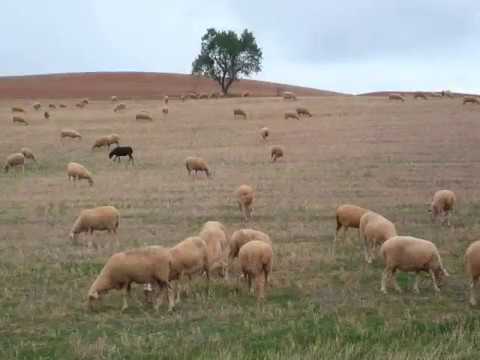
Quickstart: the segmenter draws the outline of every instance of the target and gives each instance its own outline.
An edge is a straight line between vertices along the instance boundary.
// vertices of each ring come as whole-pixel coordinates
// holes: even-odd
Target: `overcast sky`
[[[332,1],[312,0],[308,1],[258,0],[252,1],[188,0],[0,0],[0,75],[98,71],[142,71],[190,73],[192,61],[199,52],[201,37],[208,28],[231,29],[239,32],[246,28],[253,32],[264,54],[263,71],[253,78],[353,93],[381,90],[439,90],[444,89],[480,93],[480,0],[344,0]]]

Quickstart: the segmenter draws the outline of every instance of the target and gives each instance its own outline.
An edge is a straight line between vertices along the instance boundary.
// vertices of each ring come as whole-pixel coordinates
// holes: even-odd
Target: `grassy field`
[[[278,98],[205,100],[170,103],[170,113],[164,118],[160,101],[126,101],[128,111],[114,115],[110,101],[93,101],[84,109],[74,109],[71,99],[66,110],[54,110],[50,120],[44,120],[41,112],[33,112],[30,101],[0,101],[0,118],[3,122],[0,149],[2,158],[26,145],[36,152],[39,164],[28,164],[24,175],[0,174],[0,359],[170,359],[177,358],[214,359],[309,359],[330,358],[353,359],[478,359],[480,320],[477,310],[467,306],[468,283],[463,270],[463,252],[480,232],[477,215],[480,209],[480,123],[478,119],[480,108],[461,105],[461,99],[436,99],[395,103],[379,97],[334,97],[303,98],[296,102],[285,102]],[[88,248],[84,235],[76,247],[68,239],[69,228],[82,208],[111,204],[121,211],[119,234],[121,250],[148,244],[172,245],[197,232],[206,220],[223,221],[230,233],[245,226],[268,232],[274,243],[274,268],[266,302],[259,307],[244,287],[215,278],[211,295],[205,296],[203,279],[194,280],[193,293],[170,315],[163,306],[158,314],[142,302],[142,286],[134,287],[134,299],[126,312],[121,313],[121,294],[112,290],[93,313],[87,310],[85,294],[111,252],[108,234],[94,234],[98,248]],[[337,247],[336,257],[329,253],[335,228],[334,208],[341,203],[353,203],[378,211],[394,221],[399,233],[434,240],[451,275],[439,295],[435,294],[428,276],[422,278],[419,295],[412,292],[413,275],[399,274],[404,293],[380,293],[381,260],[367,266],[354,230]],[[432,224],[426,208],[434,191],[445,187],[457,192],[459,203],[450,228]],[[135,167],[110,163],[105,150],[90,151],[96,136],[117,132],[123,144],[134,146]],[[243,182],[255,186],[257,198],[252,222],[243,225],[234,197],[234,190]],[[90,188],[86,182],[75,187],[67,181],[65,170],[68,161],[78,161],[91,169],[96,184]],[[207,160],[214,174],[211,179],[188,177],[184,164],[185,157],[196,154]],[[28,106],[29,127],[12,124],[10,106]],[[314,115],[311,119],[283,120],[283,112],[305,105]],[[76,128],[84,140],[60,142],[59,133],[63,127]],[[275,143],[285,146],[285,157],[273,165],[269,160],[269,147]],[[147,109],[155,119],[153,123],[135,122],[135,113]],[[232,109],[241,106],[249,115],[247,120],[233,120]],[[258,130],[265,125],[272,129],[268,145],[262,142]]]

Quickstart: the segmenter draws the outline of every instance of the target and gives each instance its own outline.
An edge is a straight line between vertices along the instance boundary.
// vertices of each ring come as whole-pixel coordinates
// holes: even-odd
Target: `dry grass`
[[[83,110],[73,107],[77,100],[65,101],[69,108],[54,110],[49,121],[33,110],[29,101],[0,101],[0,119],[4,119],[0,152],[4,157],[26,145],[37,154],[39,164],[29,163],[25,175],[2,174],[0,200],[0,278],[2,285],[0,300],[0,358],[76,358],[83,359],[146,358],[316,358],[320,357],[409,359],[416,358],[474,358],[477,353],[474,346],[480,326],[475,311],[466,305],[466,285],[462,261],[464,250],[480,231],[477,219],[480,166],[477,150],[480,131],[477,109],[461,106],[461,99],[395,102],[373,97],[321,97],[300,99],[294,104],[278,99],[251,98],[180,102],[170,101],[168,118],[161,117],[162,101],[129,101],[123,113],[113,113],[111,101],[91,101]],[[141,286],[135,288],[136,299],[127,312],[120,314],[121,296],[114,291],[107,295],[96,313],[87,312],[84,295],[110,253],[110,248],[89,249],[85,246],[73,246],[67,238],[71,225],[82,208],[110,204],[121,211],[119,235],[122,249],[148,244],[171,245],[198,231],[205,220],[220,220],[231,232],[243,226],[233,192],[242,183],[254,185],[258,197],[250,226],[267,232],[274,242],[275,256],[271,287],[267,291],[267,302],[259,308],[243,288],[237,293],[235,285],[216,280],[210,298],[203,295],[201,278],[194,283],[194,294],[185,300],[174,314],[157,313],[141,303]],[[339,244],[335,259],[329,252],[334,230],[333,208],[347,201],[379,211],[395,222],[400,233],[431,239],[438,245],[451,275],[440,296],[435,295],[427,276],[421,284],[421,295],[411,292],[412,276],[399,275],[400,286],[409,287],[402,295],[379,293],[381,264],[365,265],[355,234]],[[450,188],[458,194],[459,207],[449,228],[432,225],[426,207],[435,189]],[[114,132],[120,135],[122,144],[134,147],[135,167],[110,163],[106,150],[90,151],[96,137]],[[92,171],[96,185],[90,188],[85,181],[75,188],[67,181],[65,169],[69,161],[79,161]],[[213,178],[189,177],[183,163],[186,156],[201,156],[213,170]],[[11,123],[11,106],[27,107],[28,128]],[[284,120],[283,113],[294,110],[293,106],[306,106],[315,116],[299,120]],[[76,128],[84,139],[60,142],[60,128]],[[273,164],[269,160],[269,148],[274,143],[285,147],[285,157]],[[135,122],[135,114],[146,109],[155,120],[151,123]],[[232,119],[232,108],[241,107],[248,113],[248,120]],[[257,130],[267,125],[272,133],[265,144]],[[94,241],[106,246],[108,234],[97,234]]]

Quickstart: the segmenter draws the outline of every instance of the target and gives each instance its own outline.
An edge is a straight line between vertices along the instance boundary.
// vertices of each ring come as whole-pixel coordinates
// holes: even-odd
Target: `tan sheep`
[[[82,165],[75,162],[70,162],[67,166],[67,174],[69,181],[73,181],[74,186],[77,180],[87,179],[91,187],[92,185],[93,187],[94,182],[90,172]]]
[[[348,204],[344,204],[337,207],[335,212],[336,220],[336,229],[334,238],[333,242],[332,253],[335,253],[336,244],[337,240],[338,233],[343,227],[343,236],[345,239],[348,228],[354,228],[359,229],[360,225],[360,219],[368,210],[364,208],[354,205]],[[359,239],[360,237],[360,231],[359,233]]]
[[[284,156],[284,151],[283,147],[276,145],[277,146],[272,146],[270,151],[271,159],[272,162],[276,162],[276,160]]]
[[[85,105],[89,104],[89,102],[88,98],[84,98],[81,102],[84,106]]]
[[[471,103],[472,104],[480,104],[480,102],[477,98],[473,97],[465,97],[463,100],[463,105]]]
[[[116,144],[118,147],[119,143],[119,135],[117,134],[109,134],[111,135],[102,136],[96,140],[92,147],[92,150],[103,147],[104,146],[108,146],[108,150],[112,144]]]
[[[21,148],[20,152],[24,155],[25,159],[29,159],[35,161],[36,163],[36,159],[35,156],[33,152],[30,148],[26,147],[22,147],[24,148]]]
[[[131,283],[148,284],[154,284],[157,289],[157,296],[154,310],[158,311],[162,298],[162,291],[165,287],[167,290],[169,306],[167,310],[172,311],[174,304],[172,290],[169,279],[172,260],[168,249],[160,246],[149,246],[117,253],[111,256],[90,288],[88,292],[88,299],[89,307],[92,311],[94,302],[98,300],[111,289],[125,290],[123,298],[122,312],[128,308],[128,300],[126,299],[130,297]]]
[[[63,108],[67,108],[67,105],[62,103],[58,105],[60,106],[58,107]]]
[[[25,162],[25,156],[21,153],[13,153],[8,156],[4,167],[5,172],[8,172],[10,168],[16,168],[21,167],[22,171],[22,173],[24,173],[25,167],[24,168]]]
[[[241,247],[239,251],[239,260],[242,273],[247,281],[250,292],[252,292],[252,281],[255,280],[255,293],[258,301],[264,300],[265,296],[265,289],[268,285],[268,277],[272,270],[273,258],[273,250],[271,245],[263,241],[253,240]]]
[[[120,140],[120,136],[117,134],[115,133],[113,133],[109,135],[109,141],[110,145],[116,144],[118,147]]]
[[[237,108],[233,110],[234,118],[235,120],[238,117],[242,117],[243,119],[247,119],[247,115],[245,111],[239,108]]]
[[[113,110],[114,112],[118,112],[122,111],[126,109],[126,105],[122,103],[120,103],[116,105]]]
[[[165,105],[168,105],[169,100],[169,96],[167,95],[165,95],[163,99]]]
[[[165,105],[162,109],[162,113],[165,115],[168,115],[169,111],[168,107],[166,106]]]
[[[37,102],[38,103],[34,103],[33,106],[33,108],[38,111],[41,107],[41,104]]]
[[[94,208],[82,210],[73,225],[69,235],[69,236],[75,244],[80,233],[90,233],[91,236],[94,231],[107,231],[112,234],[118,246],[119,242],[117,235],[116,235],[119,224],[120,214],[116,208],[112,206],[103,206]],[[91,240],[89,240],[89,246],[91,246]]]
[[[116,96],[111,96],[111,102],[117,102],[118,101],[118,97]]]
[[[293,119],[299,120],[299,116],[296,113],[292,112],[285,112],[284,117],[286,119],[292,118]]]
[[[136,116],[136,120],[139,121],[137,120],[153,121],[153,119],[149,114],[143,113],[138,113]]]
[[[51,109],[56,109],[56,105],[51,103],[52,104],[50,104],[47,106]]]
[[[21,113],[25,113],[25,110],[23,108],[19,107],[12,107],[11,109],[13,113],[19,112]]]
[[[273,244],[270,238],[266,233],[256,230],[252,229],[242,229],[234,232],[231,237],[229,244],[229,256],[230,262],[238,256],[239,251],[242,246],[249,242],[254,240],[263,241],[269,244]]]
[[[454,192],[450,190],[440,190],[434,193],[433,199],[430,205],[430,210],[429,210],[432,214],[432,221],[435,222],[438,216],[443,217],[442,224],[446,222],[449,227],[450,225],[450,216],[455,206],[456,202],[456,197]]]
[[[29,125],[29,124],[24,117],[16,115],[15,114],[12,118],[13,123],[17,123],[25,125]]]
[[[79,108],[84,108],[85,104],[80,102],[80,103],[75,104],[76,107]]]
[[[478,284],[478,282],[480,275],[480,241],[475,241],[467,248],[464,259],[465,265],[465,271],[470,281],[470,297],[469,301],[472,306],[477,306],[477,301],[475,293],[475,288]]]
[[[211,176],[208,165],[205,160],[202,159],[198,157],[187,157],[185,160],[185,165],[189,175],[191,175],[192,171],[194,171],[195,175],[196,175],[198,171],[203,172],[205,172],[206,176],[209,177]]]
[[[260,129],[260,134],[263,140],[266,141],[269,135],[269,131],[268,127],[264,127]]]
[[[237,200],[239,208],[243,215],[243,219],[246,221],[250,219],[252,214],[253,209],[252,206],[255,199],[255,193],[252,187],[248,185],[243,184],[238,188],[236,192]]]
[[[293,92],[289,91],[285,91],[284,93],[283,91],[282,97],[283,95],[283,99],[288,100],[297,100],[296,94]]]
[[[418,273],[423,271],[430,273],[435,291],[440,291],[436,281],[441,281],[443,276],[449,276],[447,272],[443,266],[441,258],[437,248],[431,241],[407,236],[394,236],[384,242],[380,249],[380,253],[384,261],[384,271],[382,275],[381,286],[381,292],[387,293],[386,283],[392,280],[395,288],[398,292],[402,292],[395,278],[395,272],[398,270],[405,272],[415,272],[415,280],[413,290],[418,293],[419,292],[418,283]]]
[[[221,275],[228,281],[228,254],[229,246],[225,228],[222,223],[215,221],[208,221],[203,226],[198,236],[205,241],[207,247],[209,270],[211,274],[218,269],[221,269]]]
[[[82,139],[82,138],[81,134],[77,131],[73,129],[69,129],[65,128],[66,129],[62,129],[60,133],[61,140],[63,140],[65,138],[70,138],[74,139],[76,138],[80,140]]]
[[[44,117],[47,121],[50,117],[50,115],[48,111],[45,111],[44,113]]]
[[[427,96],[424,93],[420,92],[415,92],[413,96],[415,100],[416,99],[420,99],[427,100]]]
[[[397,232],[394,224],[390,221],[381,215],[371,211],[367,211],[360,219],[359,230],[360,235],[363,237],[364,243],[364,250],[365,260],[369,263],[371,263],[376,254],[376,247],[380,245],[390,238],[396,236]]]
[[[399,94],[390,94],[388,97],[389,100],[393,100],[400,101],[404,102],[406,100]]]
[[[312,115],[307,108],[303,107],[297,107],[296,110],[296,112],[300,118],[302,116],[312,117]]]

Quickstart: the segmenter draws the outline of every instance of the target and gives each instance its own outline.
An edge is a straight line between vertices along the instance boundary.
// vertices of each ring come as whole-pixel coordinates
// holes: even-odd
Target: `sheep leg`
[[[418,285],[418,272],[416,272],[415,275],[415,279],[413,288],[414,292],[418,294],[419,293],[420,293]]]
[[[431,268],[429,271],[432,278],[433,285],[434,289],[436,292],[440,292],[440,290],[437,284],[436,277],[434,272]]]
[[[175,305],[174,298],[173,290],[170,283],[167,282],[167,289],[168,307],[168,312],[171,312],[174,308]]]
[[[387,279],[389,276],[390,270],[387,268],[385,268],[382,274],[381,283],[381,291],[385,294],[387,294],[387,290],[386,285]]]
[[[264,285],[265,285],[264,281],[264,277],[260,276],[262,275],[257,275],[255,278],[255,286],[256,284],[255,291],[257,299],[257,302],[263,301],[265,296],[264,291]]]
[[[252,285],[252,279],[250,275],[248,274],[247,273],[246,277],[248,284],[249,293],[252,295],[254,291]]]
[[[476,286],[478,282],[478,278],[479,277],[475,278],[472,277],[470,285],[470,303],[472,306],[476,306],[477,305],[477,301],[475,293],[475,286]]]
[[[364,237],[364,252],[365,260],[367,263],[371,263],[372,261],[372,259],[370,257],[369,250],[368,241],[366,237]]]
[[[151,295],[153,291],[153,288],[151,283],[148,283],[144,284],[143,292],[144,294],[144,301],[147,305],[148,304],[152,303]]]
[[[121,310],[122,312],[126,310],[128,307],[128,303],[127,298],[130,298],[131,292],[131,285],[130,283],[125,286],[125,290],[123,298],[123,305]]]

